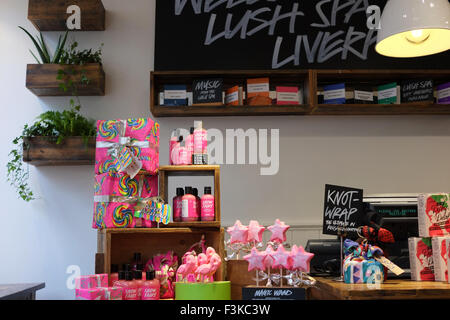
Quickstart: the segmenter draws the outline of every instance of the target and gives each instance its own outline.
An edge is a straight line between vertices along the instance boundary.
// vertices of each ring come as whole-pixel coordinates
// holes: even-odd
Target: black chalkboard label
[[[424,80],[406,81],[402,82],[401,89],[401,99],[403,103],[411,102],[430,101],[434,101],[433,80]]]
[[[430,56],[400,59],[382,56],[375,51],[377,36],[377,11],[381,12],[385,7],[387,0],[215,0],[156,0],[155,47],[155,70],[161,71],[176,70],[226,70],[307,69],[450,69],[450,51]]]
[[[223,103],[223,79],[204,79],[200,80],[195,80],[192,87],[193,93],[193,104],[208,104]]]
[[[306,300],[306,290],[303,288],[294,288],[290,287],[286,288],[278,288],[256,287],[244,287],[242,290],[242,299],[245,300]]]
[[[360,226],[364,208],[363,207],[363,190],[359,189],[345,187],[332,185],[326,185],[325,188],[324,214],[323,225],[323,234],[334,235],[338,235],[340,232],[345,233],[349,236],[355,235]]]

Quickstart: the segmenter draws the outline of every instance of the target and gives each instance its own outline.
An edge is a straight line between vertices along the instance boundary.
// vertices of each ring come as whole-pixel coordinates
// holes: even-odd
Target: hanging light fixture
[[[389,0],[384,9],[381,19],[381,28],[378,32],[376,51],[382,55],[401,58],[426,56],[442,52],[450,49],[450,4],[448,0]]]

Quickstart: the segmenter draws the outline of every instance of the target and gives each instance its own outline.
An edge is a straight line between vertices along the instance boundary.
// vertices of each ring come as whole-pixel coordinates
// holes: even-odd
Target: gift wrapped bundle
[[[434,268],[433,254],[432,247],[432,242],[431,238],[409,238],[408,241],[410,258],[411,276],[412,281],[435,281]]]
[[[448,276],[448,248],[447,243],[450,239],[450,237],[433,237],[432,240],[432,245],[433,259],[434,269],[435,281],[440,281],[447,282],[449,281]]]
[[[122,288],[114,288],[108,287],[108,274],[100,274],[98,275],[79,276],[75,280],[75,292],[76,300],[122,300]]]
[[[97,132],[96,145],[94,209],[93,229],[148,227],[154,227],[154,223],[144,219],[140,212],[153,198],[158,196],[158,179],[156,175],[159,168],[159,124],[150,119],[140,119],[116,120],[106,121],[102,120],[97,122]]]
[[[383,256],[383,252],[382,249],[376,246],[372,246],[367,244],[359,244],[350,240],[346,240],[344,246],[345,253],[346,257],[344,261],[344,282],[348,284],[375,283],[382,283],[384,279],[384,268],[382,264],[375,259],[375,257]]]
[[[446,193],[440,193],[438,194],[422,194],[418,196],[418,208],[419,230],[419,237],[425,237],[446,236],[450,235],[450,194]]]

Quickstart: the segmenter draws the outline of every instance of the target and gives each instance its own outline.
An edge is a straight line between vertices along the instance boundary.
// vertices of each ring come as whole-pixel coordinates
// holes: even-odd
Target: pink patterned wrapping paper
[[[107,296],[108,300],[122,300],[122,295],[123,291],[122,288],[116,287],[111,287],[107,289]]]
[[[90,289],[103,287],[107,287],[108,285],[108,274],[98,274],[96,275],[80,276],[75,279],[75,288],[78,289]]]
[[[155,174],[159,167],[159,124],[150,119],[139,118],[141,119],[113,120],[106,121],[102,120],[97,122],[97,144],[102,143],[121,144],[121,138],[129,138],[129,141],[132,145],[128,147],[133,153],[143,164],[141,171],[150,174]],[[95,174],[101,174],[111,172],[117,172],[119,168],[118,161],[108,154],[108,147],[97,147],[96,152]],[[134,143],[144,143],[148,141],[148,147],[133,146]]]
[[[133,204],[121,202],[97,202],[94,206],[93,228],[96,229],[124,228],[133,228],[137,225],[134,217],[135,209],[135,205]]]
[[[132,180],[129,175],[123,173],[104,173],[106,174],[97,175],[95,179],[94,196],[106,196],[129,197],[134,197],[149,198],[158,196],[158,176],[153,176],[141,175],[137,176]]]
[[[90,289],[76,289],[76,300],[107,300],[107,288],[92,288]]]

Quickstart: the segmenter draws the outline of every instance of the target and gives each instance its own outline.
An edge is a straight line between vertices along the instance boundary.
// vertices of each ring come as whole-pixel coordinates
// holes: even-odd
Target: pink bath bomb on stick
[[[268,229],[272,234],[270,241],[272,241],[282,243],[286,241],[286,232],[291,227],[278,219],[276,219],[275,224],[271,226],[268,227]]]
[[[314,254],[305,251],[303,247],[299,246],[297,251],[296,249],[295,253],[293,249],[291,252],[290,259],[291,267],[292,265],[292,270],[299,270],[303,272],[308,273],[310,272],[310,262],[314,256]]]
[[[272,255],[273,259],[273,264],[272,268],[277,269],[284,268],[288,269],[289,267],[289,261],[288,263],[289,256],[289,252],[288,252],[284,249],[283,245],[280,244],[278,248],[274,254]]]
[[[258,223],[258,221],[257,221],[251,220],[248,227],[248,242],[262,242],[262,236],[265,229],[265,228]]]
[[[265,270],[265,266],[264,262],[265,258],[265,255],[261,253],[254,247],[253,247],[250,254],[245,256],[244,255],[244,260],[248,261],[249,265],[248,267],[248,271],[257,270]]]
[[[237,220],[234,225],[233,227],[228,227],[227,232],[230,236],[230,240],[231,244],[236,243],[247,243],[248,233],[248,228],[247,226],[243,226],[241,222]]]

